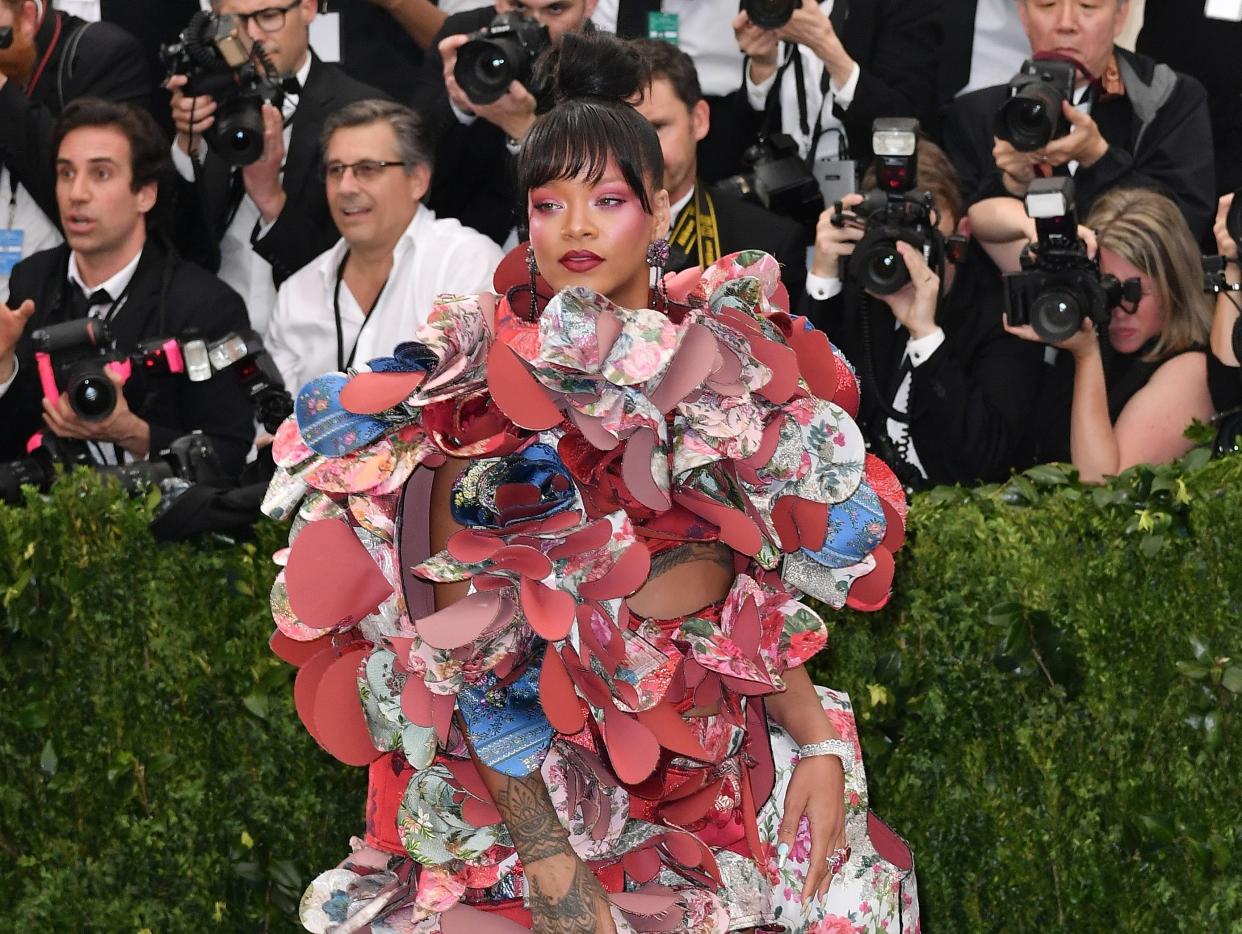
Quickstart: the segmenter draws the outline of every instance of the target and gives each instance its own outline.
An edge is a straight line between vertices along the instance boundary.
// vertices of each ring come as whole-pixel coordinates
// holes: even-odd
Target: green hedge
[[[1132,471],[1106,488],[1084,489],[1061,467],[1038,468],[1000,488],[934,491],[915,500],[895,600],[883,614],[837,616],[832,648],[816,675],[851,692],[858,710],[876,807],[916,849],[926,931],[1242,930],[1242,882],[1235,850],[1242,813],[1236,694],[1242,690],[1242,648],[1242,568],[1234,542],[1242,532],[1242,456],[1204,465],[1198,452],[1185,465]],[[332,763],[304,733],[291,706],[292,671],[267,652],[269,553],[283,541],[284,528],[264,524],[255,543],[156,544],[144,531],[153,503],[134,502],[77,474],[19,509],[0,508],[0,878],[6,896],[0,929],[121,931],[293,930],[292,908],[310,874],[336,862],[360,825],[365,774]]]

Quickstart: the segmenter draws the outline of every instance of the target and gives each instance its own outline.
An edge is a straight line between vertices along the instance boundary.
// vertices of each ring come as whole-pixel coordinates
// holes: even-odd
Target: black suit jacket
[[[128,33],[109,23],[89,24],[78,18],[51,10],[37,33],[36,44],[41,59],[51,49],[46,65],[30,93],[10,80],[0,90],[0,157],[11,173],[29,192],[45,214],[59,226],[59,215],[55,195],[54,154],[52,150],[53,127],[65,104],[77,98],[89,96],[149,106],[151,86],[137,42]],[[76,50],[71,59],[66,55],[76,41]]]
[[[1092,116],[1110,147],[1105,157],[1089,168],[1080,167],[1074,177],[1079,218],[1085,218],[1097,196],[1114,187],[1144,187],[1163,191],[1181,206],[1196,240],[1205,234],[1215,214],[1216,204],[1211,130],[1205,90],[1196,79],[1179,74],[1169,96],[1146,124],[1138,116],[1128,95],[1141,89],[1128,89],[1127,95],[1098,102],[1092,107]],[[994,115],[1007,96],[1007,86],[999,85],[960,96],[949,109],[945,127],[946,150],[959,175],[968,203],[1008,194],[992,156]],[[1154,60],[1117,49],[1117,56],[1129,62],[1143,82],[1152,82],[1156,67]]]
[[[781,264],[781,278],[793,300],[804,290],[806,245],[801,225],[733,195],[713,190],[709,194],[715,209],[721,256],[743,250],[761,250],[775,257]],[[682,254],[675,248],[669,267],[669,271],[679,271],[698,265],[697,254]]]
[[[942,44],[940,48],[939,83],[940,99],[945,102],[951,101],[958,91],[969,82],[972,64],[977,0],[942,0]],[[1014,62],[1015,73],[1021,63]]]
[[[1005,480],[1011,470],[1032,464],[1032,444],[1027,428],[1039,387],[1043,347],[1006,334],[1002,327],[1003,291],[994,267],[977,246],[973,245],[936,317],[946,339],[930,357],[912,371],[912,416],[910,434],[930,484],[964,483]],[[861,391],[859,420],[869,441],[887,433],[886,419],[878,397],[891,404],[902,380],[900,366],[908,340],[908,331],[894,327],[894,318],[887,305],[875,298],[866,303],[860,290],[847,281],[845,291],[832,300],[808,303],[808,314],[857,369]]]
[[[222,282],[193,263],[176,260],[161,312],[161,297],[169,254],[155,239],[148,239],[123,304],[109,324],[117,349],[128,354],[141,342],[158,337],[185,337],[195,331],[209,341],[249,326],[243,299]],[[224,470],[237,475],[254,437],[254,409],[235,374],[225,371],[204,382],[191,382],[182,375],[147,379],[137,372],[125,386],[125,397],[132,411],[150,424],[150,450],[153,455],[177,438],[197,428],[213,439]],[[20,457],[30,436],[44,427],[41,417],[41,392],[30,335],[38,328],[68,320],[68,290],[75,287],[67,279],[69,248],[64,245],[32,255],[14,267],[10,281],[10,301],[15,306],[31,298],[37,307],[16,348],[19,373],[0,401],[0,461]]]
[[[176,42],[192,16],[201,9],[198,0],[100,0],[101,21],[114,24],[133,36],[141,49],[147,72],[153,79],[149,106],[153,115],[162,128],[171,136],[173,131],[169,104],[170,95],[163,87],[165,68],[158,54],[161,46]]]
[[[414,106],[436,127],[438,139],[432,183],[427,202],[439,217],[450,217],[489,236],[501,245],[521,218],[518,212],[519,200],[514,172],[514,157],[508,152],[504,131],[480,117],[467,126],[461,123],[452,112],[443,78],[443,61],[438,50],[439,42],[449,36],[470,33],[488,24],[497,13],[493,6],[455,13],[447,18],[428,49],[414,97]]]
[[[255,251],[272,265],[274,283],[278,285],[311,260],[331,247],[339,238],[328,208],[324,184],[320,176],[320,135],[327,116],[355,101],[386,97],[383,93],[356,80],[334,65],[320,61],[312,52],[312,64],[295,113],[284,169],[283,187],[288,195],[285,207],[268,233],[253,242]],[[231,168],[224,159],[209,150],[193,184],[182,181],[179,187],[179,226],[177,240],[183,254],[215,272],[220,266],[219,242],[225,234],[229,220]]]
[[[855,0],[847,4],[838,0],[833,12],[834,26],[839,20],[839,10],[847,10],[848,14],[837,28],[844,48],[860,66],[860,77],[851,106],[846,110],[834,104],[834,113],[844,126],[849,139],[851,156],[864,164],[872,159],[872,125],[878,117],[916,117],[927,133],[935,134],[939,107],[937,88],[938,53],[941,44],[942,22],[941,0]]]

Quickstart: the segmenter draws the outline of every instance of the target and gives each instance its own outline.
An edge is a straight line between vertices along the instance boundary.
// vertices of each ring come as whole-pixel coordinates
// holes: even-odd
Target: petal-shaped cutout
[[[637,883],[644,884],[655,878],[660,872],[662,865],[658,852],[654,847],[645,847],[645,848],[628,852],[621,858],[626,874]]]
[[[798,532],[798,541],[801,547],[814,551],[822,550],[827,535],[830,511],[827,504],[796,497],[793,506],[793,516]]]
[[[295,411],[298,426],[303,442],[316,453],[329,457],[339,457],[366,447],[387,431],[390,426],[385,422],[366,415],[360,415],[345,411],[338,397],[348,378],[342,373],[333,373],[318,377],[302,387],[297,396]]]
[[[549,722],[559,733],[572,736],[582,731],[585,725],[585,712],[562,660],[554,645],[550,644],[545,648],[545,655],[540,677],[540,699]]]
[[[676,502],[692,512],[706,519],[720,529],[720,540],[742,554],[752,556],[758,553],[762,545],[762,537],[756,524],[740,510],[716,502],[697,492],[687,490],[675,494]]]
[[[639,711],[637,715],[639,721],[650,730],[662,747],[678,754],[703,762],[710,761],[710,756],[691,731],[683,718],[671,704],[662,702],[647,710]]]
[[[317,730],[316,739],[329,754],[348,765],[364,766],[380,756],[381,752],[375,748],[371,740],[360,698],[357,679],[359,667],[369,650],[361,648],[341,654],[325,668],[314,697],[313,715]]]
[[[481,563],[489,559],[504,546],[503,542],[495,537],[482,534],[471,529],[463,529],[451,535],[446,546],[449,554],[458,561],[469,564]]]
[[[296,467],[316,454],[302,442],[296,419],[290,416],[280,424],[272,442],[272,457],[277,466],[291,469]]]
[[[614,772],[625,784],[637,784],[649,776],[657,765],[659,757],[659,746],[651,732],[635,719],[617,709],[611,702],[604,705],[604,736]]]
[[[458,904],[440,916],[439,927],[441,934],[530,934],[531,929],[507,918],[497,912],[489,912],[481,911],[464,904]]]
[[[542,385],[538,383],[520,358],[504,343],[496,340],[488,353],[487,378],[492,397],[505,415],[516,425],[534,431],[551,429],[562,422],[562,414]]]
[[[814,395],[827,401],[834,401],[840,382],[837,363],[827,336],[817,329],[806,329],[803,325],[804,319],[795,319],[789,339],[798,359],[800,373]]]
[[[553,571],[551,561],[537,549],[522,545],[510,545],[497,550],[491,557],[496,572],[502,571],[541,581]]]
[[[456,696],[449,694],[433,694],[432,712],[433,716],[433,723],[439,743],[447,746],[453,721],[453,715],[456,708]]]
[[[777,498],[770,512],[772,524],[778,535],[782,549],[788,553],[792,553],[800,549],[800,543],[797,524],[794,517],[794,506],[798,497],[792,496],[782,496]]]
[[[402,690],[400,702],[402,713],[410,722],[423,727],[430,727],[434,724],[433,713],[433,695],[420,674],[414,674],[407,678]]]
[[[585,439],[595,448],[602,451],[611,451],[620,444],[620,440],[605,428],[602,418],[586,415],[571,407],[568,411],[570,419]]]
[[[724,778],[720,777],[705,787],[670,803],[666,804],[660,808],[660,816],[668,822],[677,826],[691,825],[702,819],[712,809],[724,783]],[[691,852],[688,848],[684,852],[693,859],[698,857],[698,851]],[[686,865],[697,865],[697,862],[688,862],[678,859]]]
[[[684,866],[705,866],[705,857],[710,857],[710,852],[704,844],[693,835],[688,833],[673,833],[665,836],[663,842],[671,856]]]
[[[600,579],[580,584],[579,593],[585,598],[591,600],[607,600],[631,595],[644,584],[650,571],[650,554],[647,548],[640,544],[634,544],[627,548],[609,571]]]
[[[771,371],[771,379],[758,390],[759,394],[777,404],[783,404],[789,400],[798,389],[798,359],[795,351],[790,347],[765,339],[752,339],[752,354]]]
[[[414,625],[420,637],[433,648],[452,649],[469,644],[498,623],[511,618],[514,612],[513,604],[505,595],[498,591],[469,594],[442,610],[416,621]]]
[[[532,628],[542,637],[550,642],[562,640],[569,634],[575,619],[576,602],[570,593],[549,587],[530,577],[523,577],[520,584],[520,599],[523,612]],[[561,732],[578,732],[562,730]]]
[[[571,534],[560,544],[550,550],[547,555],[554,560],[558,560],[595,551],[605,545],[611,539],[612,531],[611,524],[605,520],[599,520],[590,524],[582,530]]]
[[[315,629],[347,628],[375,611],[393,592],[391,586],[369,553],[348,525],[338,520],[328,519],[309,523],[294,540],[285,572],[290,607],[302,623]]]
[[[889,501],[881,498],[881,504],[886,525],[885,535],[880,544],[891,553],[897,552],[905,545],[905,519],[900,515]]]
[[[299,641],[291,639],[283,633],[278,630],[273,632],[269,640],[269,646],[276,655],[286,662],[296,667],[300,668],[312,657],[330,646],[330,641],[321,641],[324,637],[310,641]]]
[[[718,352],[715,338],[708,329],[698,324],[692,324],[687,329],[675,355],[659,384],[649,395],[651,401],[662,415],[667,415],[675,406],[692,392],[701,387],[707,378],[717,366]]]
[[[853,582],[846,600],[847,605],[853,609],[865,612],[877,611],[886,605],[891,595],[891,589],[894,573],[894,562],[891,554],[882,546],[875,549],[872,554],[876,562],[876,569]]]
[[[740,651],[745,658],[753,660],[756,656],[761,636],[761,627],[758,609],[753,597],[747,597],[743,601],[735,617],[728,637]]]
[[[652,429],[643,428],[636,431],[628,440],[622,458],[622,476],[629,491],[640,503],[650,509],[661,513],[671,507],[671,503],[665,490],[668,485],[668,464],[666,456],[658,459],[653,457],[659,440]],[[654,470],[664,470],[663,487],[654,474]]]
[[[476,827],[484,827],[500,823],[504,820],[498,809],[494,804],[486,802],[469,795],[461,805],[463,818],[469,823]]]
[[[295,707],[303,724],[312,737],[318,739],[318,732],[314,717],[314,703],[321,679],[328,666],[337,658],[338,652],[328,643],[320,651],[305,662],[299,669],[295,678],[294,689]]]
[[[765,426],[759,447],[754,454],[740,463],[752,468],[757,469],[764,467],[771,461],[779,443],[784,419],[780,418],[774,418]]]
[[[340,403],[346,411],[358,414],[375,414],[386,411],[405,401],[409,396],[426,378],[426,372],[367,372],[355,374],[341,390]]]

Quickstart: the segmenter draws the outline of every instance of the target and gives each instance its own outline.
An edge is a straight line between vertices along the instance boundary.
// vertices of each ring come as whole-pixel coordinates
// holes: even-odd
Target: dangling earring
[[[668,263],[670,256],[670,244],[666,238],[661,237],[651,242],[647,252],[647,265],[652,268],[655,281],[655,289],[660,305],[658,310],[667,311],[668,301],[664,279],[664,268]]]
[[[535,254],[532,246],[528,245],[526,256],[526,262],[529,274],[530,300],[530,321],[537,321],[539,314],[536,297],[536,286],[538,270]]]

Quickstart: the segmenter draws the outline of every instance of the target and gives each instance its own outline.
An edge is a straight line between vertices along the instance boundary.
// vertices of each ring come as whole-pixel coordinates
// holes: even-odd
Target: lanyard
[[[337,270],[333,299],[333,306],[336,334],[338,371],[344,372],[347,367],[352,367],[359,342],[364,331],[380,301],[388,283],[390,276],[386,278],[369,309],[365,310],[363,323],[354,341],[348,360],[344,355],[343,323],[340,307],[340,293],[345,269],[350,253],[347,249]]]
[[[62,20],[59,14],[54,11],[49,10],[55,18],[53,38],[33,74],[31,79],[25,90],[26,96],[31,99],[38,83],[60,39],[62,27]]]
[[[16,196],[19,184],[15,174],[9,169],[9,182],[10,192],[8,221],[5,229],[13,230],[16,218],[17,199]]]
[[[671,238],[672,242],[688,255],[693,244],[699,264],[705,270],[719,259],[720,253],[718,226],[714,205],[707,191],[696,184],[692,200],[681,213]]]

